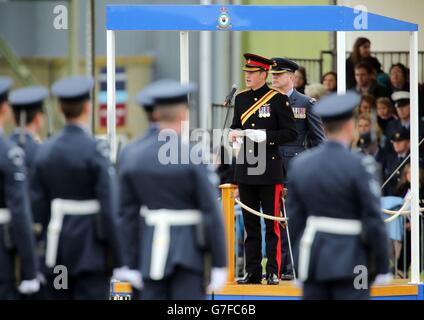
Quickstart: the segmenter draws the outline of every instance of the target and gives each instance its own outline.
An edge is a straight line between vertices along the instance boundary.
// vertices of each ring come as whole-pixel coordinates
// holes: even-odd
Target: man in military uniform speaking
[[[377,165],[372,157],[355,154],[349,151],[349,144],[353,139],[355,130],[354,109],[359,103],[361,97],[352,91],[344,95],[334,95],[324,98],[317,103],[315,111],[322,117],[327,131],[328,141],[318,147],[304,152],[293,160],[289,172],[291,188],[288,194],[287,207],[290,229],[295,251],[299,251],[299,260],[296,264],[299,279],[303,284],[303,295],[305,299],[368,299],[371,282],[381,284],[389,280],[388,240],[380,209],[380,188],[376,178]],[[358,266],[363,273],[367,267],[368,283],[355,287],[355,277],[359,275]],[[307,189],[308,193],[303,192]]]
[[[290,60],[282,58],[271,58],[274,63],[270,72],[272,75],[272,83],[273,87],[289,97],[291,107],[293,111],[296,123],[296,127],[298,135],[296,140],[279,146],[283,157],[284,181],[284,186],[290,190],[288,185],[289,181],[286,178],[286,173],[288,172],[289,162],[296,156],[307,149],[318,145],[325,140],[325,135],[323,125],[320,117],[314,112],[313,108],[315,100],[305,95],[298,92],[294,87],[294,73],[299,67],[296,63]],[[289,280],[293,279],[293,275],[292,264],[290,260],[288,240],[287,229],[283,227],[282,236],[282,257],[281,280]]]
[[[239,93],[235,98],[234,116],[229,135],[229,141],[241,143],[236,163],[235,180],[238,185],[241,202],[258,212],[261,208],[265,214],[279,216],[283,174],[282,165],[282,159],[279,149],[279,145],[296,140],[297,135],[295,122],[288,98],[276,90],[269,88],[266,83],[268,72],[273,62],[263,57],[248,53],[243,56],[247,59],[244,69],[247,89]],[[244,278],[238,281],[239,284],[246,284],[261,283],[262,276],[261,231],[260,218],[255,216],[243,209],[243,216],[247,235],[245,240],[246,274]],[[266,229],[267,283],[271,285],[278,284],[281,260],[281,247],[280,226],[278,222],[266,219]]]

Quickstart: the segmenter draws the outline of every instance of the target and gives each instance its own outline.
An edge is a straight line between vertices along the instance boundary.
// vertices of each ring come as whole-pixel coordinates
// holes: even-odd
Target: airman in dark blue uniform
[[[384,196],[397,196],[399,192],[398,193],[397,187],[400,181],[402,174],[403,169],[410,161],[405,161],[408,156],[409,158],[410,148],[410,130],[403,127],[398,128],[400,129],[394,131],[390,139],[394,152],[385,152],[382,158],[382,173],[383,181],[388,180],[383,190]],[[395,174],[390,178],[390,177],[394,172]]]
[[[19,89],[12,92],[10,98],[10,102],[13,112],[16,128],[14,132],[10,136],[10,140],[24,149],[27,169],[31,172],[37,150],[38,150],[41,141],[40,136],[44,121],[43,114],[43,101],[48,95],[48,90],[41,86],[32,86]],[[31,94],[31,93],[38,92],[37,101],[24,101],[17,99],[19,96]]]
[[[66,119],[66,125],[62,131],[48,140],[40,147],[35,160],[32,184],[34,216],[43,227],[42,240],[45,246],[43,257],[43,269],[48,282],[48,294],[50,299],[108,299],[110,278],[112,267],[123,267],[122,246],[118,232],[118,191],[115,170],[110,162],[107,144],[102,141],[96,141],[89,132],[88,125],[91,107],[90,102],[90,93],[94,84],[93,79],[83,76],[77,76],[60,80],[53,85],[52,92],[59,100],[60,108]],[[57,273],[63,276],[62,267],[67,269],[67,289],[59,285],[55,279]],[[63,266],[55,270],[58,265]]]
[[[129,269],[139,269],[143,275],[144,285],[141,295],[141,299],[206,299],[204,272],[211,267],[205,261],[205,256],[209,255],[212,268],[211,273],[211,281],[208,289],[212,291],[222,288],[226,281],[226,267],[225,238],[221,211],[218,206],[216,190],[217,176],[203,164],[195,164],[191,161],[183,162],[183,152],[190,152],[189,144],[181,137],[181,122],[186,120],[188,107],[187,95],[194,90],[192,84],[182,85],[177,81],[169,80],[152,84],[152,89],[149,93],[154,100],[155,107],[154,112],[160,129],[130,147],[122,156],[120,160],[121,199],[120,214],[125,232],[127,253],[130,262]]]
[[[271,70],[273,87],[288,96],[295,120],[297,133],[297,140],[281,145],[280,149],[283,159],[284,178],[283,183],[285,188],[289,188],[287,176],[290,161],[296,156],[307,149],[314,147],[322,143],[325,139],[325,133],[321,119],[314,111],[315,99],[309,97],[297,91],[294,86],[294,73],[300,67],[293,61],[282,58],[271,58],[274,63]],[[289,252],[287,229],[283,227],[282,236],[282,251],[281,280],[293,280],[293,275],[292,265]]]
[[[37,263],[35,247],[35,240],[32,231],[32,222],[26,183],[25,159],[23,150],[4,138],[3,131],[3,126],[6,120],[9,112],[8,97],[8,92],[12,84],[11,79],[4,77],[0,77],[0,271],[0,299],[19,299],[19,292],[23,294],[32,294],[38,292],[40,285],[39,280],[37,280]],[[24,98],[33,99],[32,95],[28,96],[24,95]],[[18,289],[15,285],[20,283]],[[19,278],[16,277],[17,273]]]
[[[149,92],[152,86],[148,84],[148,86],[139,92],[136,99],[138,104],[143,107],[147,117],[149,124],[147,130],[144,135],[132,142],[125,146],[120,155],[120,157],[126,157],[123,155],[135,145],[143,141],[158,131],[158,126],[156,121],[155,121],[153,113],[154,109],[154,101]]]
[[[353,117],[353,110],[358,105],[360,98],[356,93],[350,92],[345,95],[333,95],[324,98],[317,103],[315,110],[322,118],[328,134],[328,141],[318,147],[304,152],[293,160],[289,173],[291,188],[288,194],[287,210],[291,235],[298,258],[296,265],[299,279],[303,284],[303,295],[305,299],[368,299],[371,282],[383,283],[390,279],[388,257],[388,241],[380,207],[380,186],[375,178],[377,167],[376,163],[372,157],[352,153],[348,147],[354,136],[355,124]],[[361,275],[363,280],[356,282],[354,278]]]

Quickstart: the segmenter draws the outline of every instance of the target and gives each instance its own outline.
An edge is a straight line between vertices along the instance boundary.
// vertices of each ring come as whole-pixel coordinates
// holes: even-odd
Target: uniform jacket
[[[145,218],[141,216],[140,209],[143,205],[150,210],[165,209],[176,210],[195,209],[201,212],[204,228],[200,229],[194,226],[171,226],[170,245],[165,267],[164,276],[169,276],[179,266],[197,272],[203,272],[205,267],[203,247],[199,246],[199,232],[205,236],[211,256],[211,264],[215,267],[226,267],[225,240],[222,217],[217,200],[216,187],[217,177],[206,165],[190,163],[186,164],[170,163],[165,165],[160,162],[158,157],[164,149],[170,146],[169,142],[159,141],[158,132],[132,145],[121,158],[120,167],[120,179],[121,195],[120,216],[122,220],[122,229],[126,236],[126,253],[129,258],[131,268],[139,269],[145,278],[149,278],[152,249],[152,240],[155,226],[145,224]],[[179,154],[181,140],[171,143]]]
[[[20,260],[20,266],[21,280],[28,280],[36,278],[37,266],[37,262],[35,250],[35,240],[32,231],[32,222],[26,183],[26,174],[24,162],[25,161],[24,154],[21,148],[17,147],[0,135],[0,209],[9,209],[11,218],[10,223],[0,224],[0,282],[5,281],[15,281],[15,257],[18,256]]]
[[[66,266],[70,275],[76,275],[86,272],[104,272],[115,266],[121,266],[123,262],[122,255],[122,244],[118,235],[117,225],[118,221],[118,191],[115,171],[108,159],[108,150],[107,145],[94,139],[79,125],[68,124],[60,133],[46,141],[40,148],[37,154],[34,166],[34,175],[31,182],[33,194],[33,206],[34,216],[37,222],[42,224],[43,228],[42,238],[45,243],[47,229],[50,219],[51,203],[55,198],[73,200],[98,200],[100,204],[100,212],[94,215],[78,216],[65,216],[60,236],[56,265],[62,264]]]
[[[325,134],[323,124],[321,118],[314,112],[313,107],[315,103],[315,100],[305,95],[300,93],[294,88],[292,94],[289,96],[290,104],[292,108],[296,124],[296,128],[298,135],[295,141],[283,144],[280,148],[283,157],[285,173],[286,171],[287,173],[289,161],[295,156],[309,148],[314,147],[322,143],[325,139]]]
[[[334,141],[328,141],[318,147],[304,152],[293,160],[289,174],[292,189],[288,192],[287,209],[290,232],[296,252],[305,227],[308,216],[319,216],[343,219],[353,219],[362,221],[362,235],[337,235],[318,232],[311,246],[311,252],[308,281],[324,281],[342,279],[352,279],[356,276],[353,272],[355,266],[360,265],[368,266],[369,275],[384,274],[388,272],[388,249],[386,232],[380,209],[379,185],[374,178],[377,166],[374,160],[370,157],[363,157],[358,154],[353,154],[343,145]]]
[[[237,158],[235,173],[235,182],[237,183],[261,185],[270,184],[282,183],[283,175],[283,162],[279,147],[282,144],[294,141],[297,137],[296,125],[293,114],[289,101],[286,95],[278,93],[268,102],[251,116],[244,124],[242,124],[241,117],[243,113],[270,90],[276,90],[269,88],[266,84],[257,90],[246,90],[239,93],[235,98],[235,104],[234,115],[231,129],[262,129],[266,131],[266,141],[261,143],[266,144],[266,165],[263,174],[255,175],[249,174],[248,169],[258,167],[259,163],[248,163],[248,159],[252,154],[257,158],[259,149],[258,143],[251,141],[245,138]],[[268,109],[268,116],[264,117],[261,116],[263,108]]]

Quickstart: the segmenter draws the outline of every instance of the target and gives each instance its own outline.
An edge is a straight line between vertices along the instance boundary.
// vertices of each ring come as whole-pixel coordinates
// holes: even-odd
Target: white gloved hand
[[[139,290],[141,290],[143,286],[142,276],[140,272],[137,270],[131,270],[126,266],[118,268],[117,268],[113,270],[113,278],[119,281],[124,282],[129,282],[132,286],[133,287]]]
[[[23,280],[20,284],[18,288],[18,290],[21,294],[26,295],[30,295],[35,293],[39,291],[40,287],[40,281],[37,279],[33,279],[31,280]]]
[[[209,292],[219,291],[224,288],[227,281],[227,269],[225,268],[212,268],[211,273],[211,280],[207,288]]]
[[[386,273],[388,274],[378,274],[375,278],[373,285],[385,285],[390,284],[391,280],[393,279],[393,275],[390,273]]]
[[[245,135],[250,139],[255,142],[260,143],[266,141],[266,132],[262,130],[247,129],[243,131],[245,131]]]

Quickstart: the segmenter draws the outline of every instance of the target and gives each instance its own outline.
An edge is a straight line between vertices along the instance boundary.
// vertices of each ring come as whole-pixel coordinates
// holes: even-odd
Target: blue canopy
[[[107,5],[106,17],[107,21],[106,30],[152,30],[199,31],[206,30],[215,31],[219,30],[240,31],[276,31],[280,30],[291,31],[417,31],[419,25],[371,13],[367,17],[368,29],[355,29],[354,22],[361,13],[351,8],[343,6],[267,6],[245,5]]]

